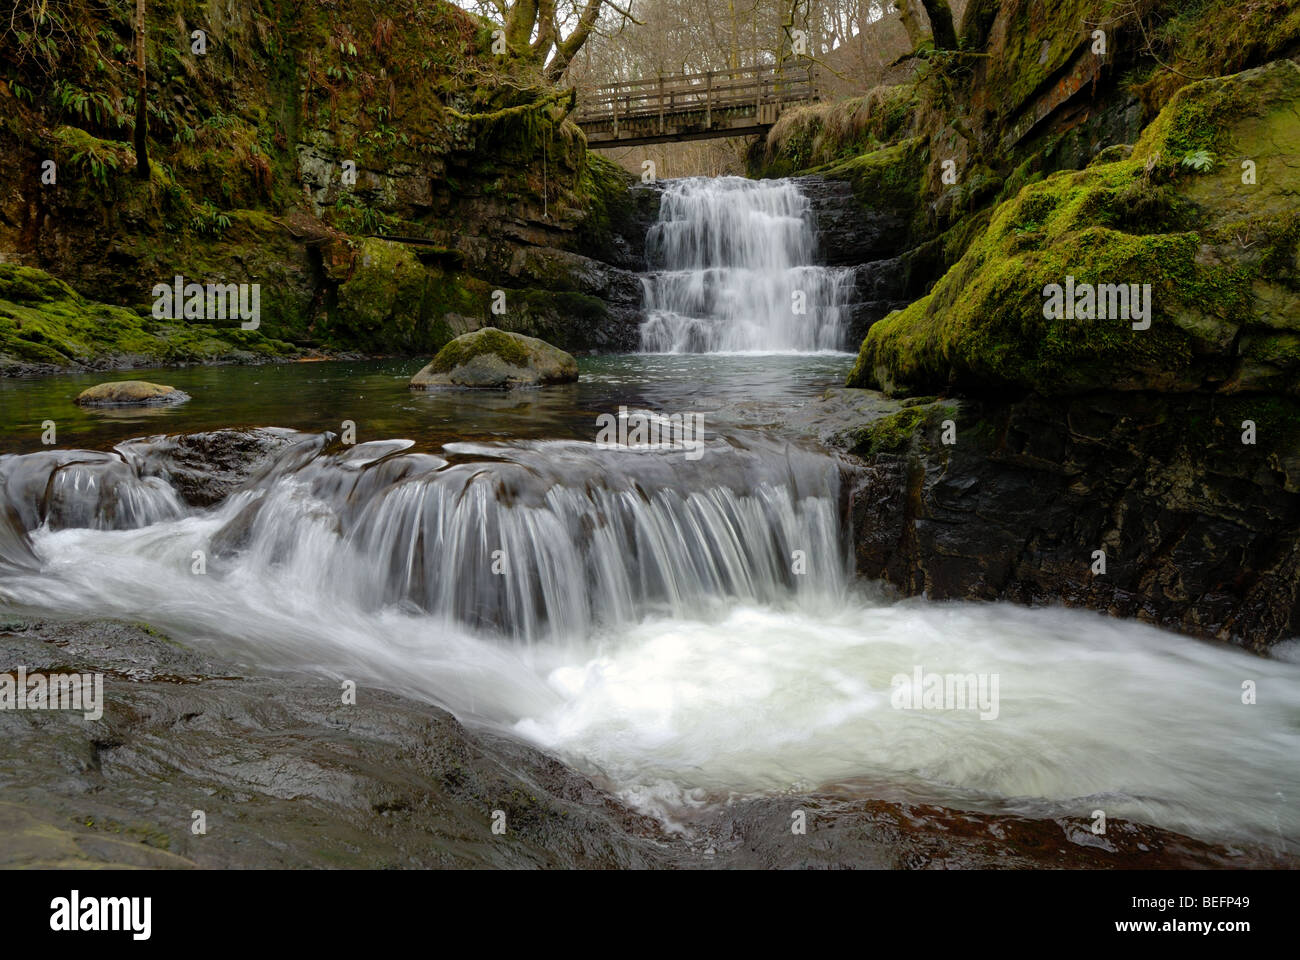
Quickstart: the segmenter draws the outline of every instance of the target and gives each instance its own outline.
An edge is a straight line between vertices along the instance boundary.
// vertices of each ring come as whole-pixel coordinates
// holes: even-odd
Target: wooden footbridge
[[[622,83],[600,88],[580,97],[576,121],[587,135],[589,147],[597,149],[764,133],[774,124],[786,105],[818,99],[812,67],[779,68],[767,66],[673,76]]]

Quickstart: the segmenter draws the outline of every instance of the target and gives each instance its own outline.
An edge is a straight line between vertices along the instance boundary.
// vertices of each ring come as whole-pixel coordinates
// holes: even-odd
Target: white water
[[[641,329],[642,349],[648,352],[835,351],[846,349],[843,312],[852,291],[853,270],[815,266],[816,238],[808,200],[792,180],[758,181],[729,177],[668,181],[663,190],[659,221],[647,234],[647,256],[652,269],[643,279],[646,319]]]
[[[144,525],[112,504],[140,501],[127,473],[110,463],[77,467],[81,491],[122,529],[42,525],[32,539],[42,570],[0,579],[0,598],[27,609],[148,621],[182,639],[253,665],[351,679],[443,704],[466,720],[523,735],[602,779],[627,800],[672,822],[688,821],[692,807],[738,795],[827,788],[1045,815],[1131,817],[1208,838],[1242,838],[1293,850],[1300,835],[1300,666],[1087,613],[972,604],[890,603],[848,587],[838,523],[836,470],[827,457],[761,445],[710,447],[708,485],[673,455],[596,450],[585,444],[509,444],[448,449],[464,463],[407,451],[401,441],[321,455],[311,443],[283,457],[277,468],[217,509],[175,518],[169,501]],[[982,721],[975,711],[894,709],[890,680],[918,666],[931,673],[998,674],[999,716]],[[525,579],[526,590],[485,571],[499,542]],[[786,560],[798,548],[808,552],[809,573],[791,576]],[[1244,680],[1257,681],[1258,704],[1240,703]],[[190,573],[195,549],[209,556],[206,576]],[[95,468],[115,477],[115,484],[92,483]]]

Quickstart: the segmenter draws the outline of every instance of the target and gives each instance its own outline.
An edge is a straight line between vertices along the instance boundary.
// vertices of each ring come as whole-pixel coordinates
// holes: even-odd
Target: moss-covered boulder
[[[162,385],[145,381],[129,380],[102,383],[86,389],[77,396],[75,403],[87,406],[113,406],[170,404],[183,402],[191,398],[187,394],[170,385]]]
[[[431,389],[451,387],[502,389],[573,382],[578,379],[577,362],[571,355],[539,339],[488,327],[459,336],[446,345],[433,360],[412,378],[410,385],[412,389]]]
[[[988,228],[925,297],[871,327],[847,383],[903,394],[944,389],[1029,389],[1044,395],[1066,395],[1104,389],[1132,390],[1300,393],[1300,213],[1294,201],[1300,186],[1292,167],[1300,151],[1300,66],[1285,60],[1236,75],[1185,86],[1146,130],[1131,155],[1028,185],[994,212]],[[1135,301],[1125,308],[1120,295],[1131,293]]]

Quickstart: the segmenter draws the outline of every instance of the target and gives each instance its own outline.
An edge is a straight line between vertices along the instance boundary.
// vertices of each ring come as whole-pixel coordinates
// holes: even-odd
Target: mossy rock
[[[129,380],[102,383],[86,389],[79,394],[75,402],[80,405],[98,406],[151,405],[180,403],[191,399],[187,394],[172,386],[137,380]]]
[[[88,300],[64,282],[37,268],[0,262],[0,373],[53,372],[59,368],[93,365],[131,366],[227,360],[249,361],[268,360],[297,352],[290,344],[268,338],[259,332],[183,321],[159,321],[128,308]]]
[[[451,387],[502,389],[573,382],[578,379],[577,362],[571,355],[541,340],[491,327],[486,327],[460,336],[448,343],[409,383],[412,389],[431,389]]]
[[[1296,299],[1300,227],[1281,145],[1300,144],[1300,65],[1282,61],[1234,76],[1186,86],[1144,132],[1130,157],[1033,182],[995,210],[987,229],[926,296],[871,327],[847,383],[903,394],[947,389],[1030,389],[1047,396],[1104,389],[1176,391],[1270,389],[1282,384],[1295,393],[1300,366],[1290,338],[1250,334],[1300,331]],[[1078,320],[1046,315],[1048,287],[1065,285],[1070,277],[1076,286],[1150,284],[1149,317]],[[1231,158],[1221,176],[1181,162],[1193,148]],[[1257,183],[1242,183],[1240,158],[1256,158]]]
[[[351,275],[338,289],[338,313],[354,335],[364,338],[364,334],[394,324],[409,324],[419,318],[428,277],[426,270],[409,248],[403,245],[376,238],[365,238],[358,242]]]

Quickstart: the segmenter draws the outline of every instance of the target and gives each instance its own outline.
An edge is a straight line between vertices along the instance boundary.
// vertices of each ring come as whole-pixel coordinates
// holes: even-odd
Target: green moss
[[[1264,0],[1244,4],[1236,0],[1178,0],[1161,4],[1161,17],[1153,18],[1146,41],[1160,60],[1153,70],[1136,85],[1136,90],[1153,114],[1162,108],[1176,91],[1188,83],[1189,78],[1232,75],[1252,63],[1262,63],[1287,55],[1300,41],[1300,6],[1281,0]]]
[[[11,264],[0,264],[0,366],[17,363],[63,366],[122,360],[139,363],[178,363],[216,360],[239,355],[267,359],[294,354],[293,345],[269,338],[261,332],[176,321],[159,321],[122,307],[86,300],[65,283],[38,269]]]
[[[477,356],[485,354],[495,355],[507,363],[519,367],[526,367],[529,362],[529,352],[519,341],[507,333],[495,328],[484,328],[452,341],[442,348],[432,361],[432,372],[445,373],[468,362]]]
[[[912,83],[876,87],[863,96],[808,105],[787,110],[765,138],[762,149],[751,156],[751,174],[760,177],[784,177],[881,149],[905,136],[915,117],[918,103],[917,89]]]
[[[987,92],[986,96],[1004,116],[1012,115],[1067,63],[1088,39],[1088,33],[1079,27],[1098,18],[1096,0],[1057,0],[1048,6],[1025,2],[1002,5],[1007,15],[1006,32],[1000,32],[990,47],[982,85]],[[989,16],[988,10],[977,7],[972,15],[978,19]]]
[[[869,457],[884,453],[898,453],[909,447],[918,433],[935,428],[946,419],[955,419],[957,409],[954,405],[938,403],[928,397],[924,402],[918,400],[895,413],[874,421],[857,431],[850,444],[850,452],[862,457]]]
[[[955,381],[969,388],[1030,389],[1049,395],[1100,389],[1200,389],[1210,384],[1235,382],[1230,373],[1243,361],[1237,346],[1239,328],[1269,323],[1254,309],[1260,282],[1287,282],[1296,269],[1297,227],[1290,214],[1273,214],[1274,195],[1267,190],[1232,192],[1221,184],[1202,187],[1199,178],[1167,179],[1158,160],[1164,151],[1235,142],[1251,116],[1275,113],[1269,101],[1243,108],[1241,92],[1219,81],[1185,89],[1141,140],[1132,157],[1056,175],[1026,187],[994,211],[987,229],[925,297],[872,326],[848,381],[851,386],[875,386],[897,394],[944,387]],[[1066,284],[1069,276],[1078,284],[1150,284],[1152,309],[1151,328],[1137,331],[1123,319],[1076,320],[1043,316],[1047,286]],[[1293,80],[1300,86],[1300,71],[1288,65],[1242,75],[1236,82],[1242,89],[1289,97]],[[1260,362],[1290,364],[1289,340],[1253,338]],[[1251,216],[1225,224],[1221,217],[1251,210],[1251,203],[1262,206]],[[1266,239],[1254,254],[1240,237]],[[1206,255],[1206,243],[1218,239],[1213,255]],[[1189,111],[1194,103],[1211,104],[1205,111]]]
[[[576,202],[585,214],[579,233],[579,247],[594,254],[607,249],[613,234],[630,225],[636,214],[636,200],[629,189],[633,182],[631,175],[610,160],[597,154],[587,154],[578,182]]]

